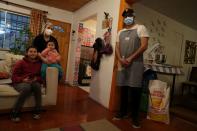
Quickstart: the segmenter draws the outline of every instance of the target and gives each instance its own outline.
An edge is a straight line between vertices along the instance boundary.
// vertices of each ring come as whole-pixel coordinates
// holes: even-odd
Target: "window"
[[[28,38],[28,33],[23,31],[29,29],[29,26],[30,20],[29,16],[26,16],[10,12],[6,11],[4,11],[0,10],[0,48],[4,48],[8,49],[15,48],[16,46],[16,40],[20,38],[23,42],[27,42]]]

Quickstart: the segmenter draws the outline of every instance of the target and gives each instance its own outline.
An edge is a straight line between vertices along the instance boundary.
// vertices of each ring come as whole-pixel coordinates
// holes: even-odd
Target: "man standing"
[[[132,108],[131,113],[132,120],[132,124],[134,128],[140,128],[139,117],[140,102],[142,87],[142,82],[144,69],[143,60],[143,52],[147,49],[148,45],[148,43],[149,35],[145,26],[144,25],[140,25],[135,23],[135,15],[133,10],[131,9],[125,9],[122,15],[124,18],[124,26],[125,28],[119,31],[117,39],[116,48],[116,54],[119,63],[117,75],[117,86],[120,87],[120,109],[119,111],[114,118],[114,119],[119,120],[126,117],[127,116],[128,100],[128,92],[131,91]]]

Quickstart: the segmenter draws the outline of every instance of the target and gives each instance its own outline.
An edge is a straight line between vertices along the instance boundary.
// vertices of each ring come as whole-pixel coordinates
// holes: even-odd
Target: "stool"
[[[184,93],[184,88],[189,88],[189,92],[191,93],[191,89],[192,87],[197,88],[197,67],[192,67],[191,73],[190,74],[189,81],[186,81],[182,83],[182,96]]]
[[[182,83],[182,95],[184,95],[184,90],[185,88],[189,88],[189,93],[191,93],[191,89],[192,87],[197,88],[197,82],[190,81],[186,81]]]

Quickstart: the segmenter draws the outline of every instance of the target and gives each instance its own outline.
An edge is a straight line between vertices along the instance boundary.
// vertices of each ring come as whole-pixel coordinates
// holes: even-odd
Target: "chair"
[[[194,87],[192,88],[197,88],[197,67],[192,67],[191,73],[190,74],[189,81],[186,81],[182,83],[182,96],[184,94],[184,90],[185,88],[189,88],[189,93],[191,93],[191,88]]]

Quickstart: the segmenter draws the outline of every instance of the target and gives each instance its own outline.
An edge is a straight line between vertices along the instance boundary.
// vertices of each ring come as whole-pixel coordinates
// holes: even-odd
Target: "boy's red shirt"
[[[14,84],[23,82],[23,79],[28,77],[34,79],[32,78],[36,77],[36,81],[40,83],[42,83],[42,79],[40,74],[41,72],[41,64],[42,64],[41,60],[37,59],[34,61],[29,60],[28,57],[25,57],[21,60],[20,60],[14,65],[12,73],[12,83]]]

